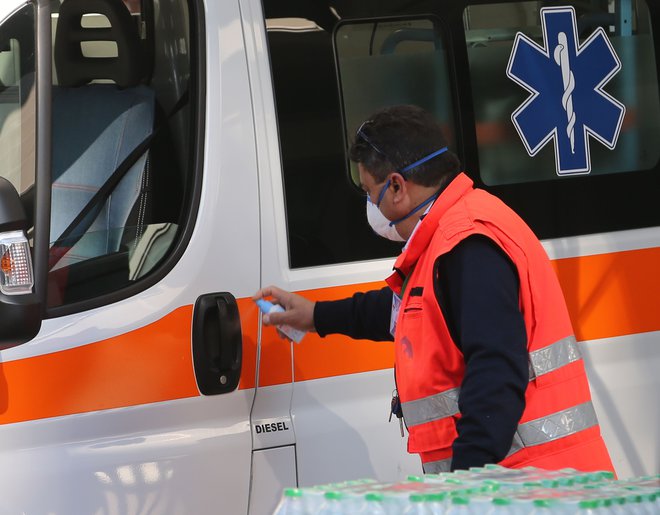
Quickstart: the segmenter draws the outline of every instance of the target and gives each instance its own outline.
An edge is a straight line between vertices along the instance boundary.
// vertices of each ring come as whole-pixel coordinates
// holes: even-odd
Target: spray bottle
[[[277,329],[288,338],[296,343],[300,342],[307,332],[299,330],[284,324],[276,326]],[[281,305],[272,303],[264,299],[259,299],[255,301],[262,313],[265,314],[281,312],[286,311]]]

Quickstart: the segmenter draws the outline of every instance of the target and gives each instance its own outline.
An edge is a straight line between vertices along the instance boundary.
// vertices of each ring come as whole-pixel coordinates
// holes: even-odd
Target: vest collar
[[[399,276],[407,276],[429,244],[438,226],[439,221],[445,213],[465,195],[473,186],[473,182],[465,173],[461,172],[458,176],[453,179],[441,193],[429,211],[419,223],[404,250],[395,262],[394,267]]]

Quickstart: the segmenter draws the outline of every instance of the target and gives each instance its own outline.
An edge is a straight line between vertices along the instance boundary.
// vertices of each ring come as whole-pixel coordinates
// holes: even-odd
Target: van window
[[[545,239],[649,227],[660,224],[660,212],[657,208],[657,192],[660,187],[660,149],[656,143],[660,134],[660,104],[658,84],[658,34],[651,29],[657,24],[658,11],[647,0],[584,2],[569,0],[563,2],[466,2],[461,12],[466,62],[457,64],[461,91],[472,92],[468,103],[463,96],[462,121],[466,128],[473,124],[475,135],[469,134],[464,157],[468,171],[478,183],[500,197],[521,215],[539,237]],[[539,96],[532,98],[535,73],[546,73],[539,85]],[[563,31],[565,44],[558,40]]]
[[[345,183],[350,171],[346,153],[359,119],[387,103],[416,102],[437,115],[446,127],[452,147],[475,184],[498,196],[522,216],[540,238],[547,239],[660,225],[656,194],[660,187],[660,147],[656,143],[660,130],[658,75],[658,10],[650,0],[539,1],[497,0],[384,0],[364,2],[263,0],[267,29],[279,128],[291,267],[300,267],[392,256],[400,249],[372,234],[364,218],[364,201]],[[602,84],[603,92],[625,108],[625,115],[619,118],[617,108],[610,108],[605,130],[596,130],[576,117],[573,139],[588,132],[589,164],[558,168],[553,142],[539,145],[540,136],[528,152],[511,118],[532,93],[506,75],[517,33],[531,44],[544,48],[542,10],[561,8],[575,11],[577,49],[597,37],[602,49],[613,48],[622,66]],[[563,73],[570,82],[569,66],[555,64],[556,43],[551,42],[553,55],[548,57],[546,69],[561,90],[556,108],[549,109],[549,116],[557,119],[557,131],[567,131],[569,116],[560,103],[565,91]],[[602,114],[599,92],[587,96],[588,112]],[[574,93],[573,112],[583,116],[583,100]],[[538,127],[544,116],[532,116],[530,125]],[[589,65],[602,66],[602,59],[589,59]],[[331,65],[333,44],[337,60],[336,69]]]
[[[266,26],[277,113],[284,188],[290,268],[299,268],[371,259],[396,255],[400,250],[400,245],[384,240],[373,233],[366,220],[365,197],[350,183],[346,157],[346,148],[333,49],[332,26],[337,20],[328,9],[320,16],[312,2],[283,3],[278,0],[265,0]]]
[[[588,9],[576,2],[575,11],[580,51],[573,61],[565,63],[565,83],[560,85],[564,98],[557,101],[558,123],[556,138],[561,138],[567,130],[573,145],[579,145],[583,136],[582,123],[589,123],[588,152],[590,159],[586,167],[579,167],[577,173],[601,175],[652,169],[657,166],[660,156],[660,148],[656,143],[660,137],[660,106],[656,60],[649,10],[644,0],[626,2],[604,2],[592,2]],[[563,172],[557,166],[556,145],[551,140],[532,157],[522,141],[510,117],[532,93],[503,73],[507,68],[516,34],[520,32],[541,49],[549,48],[551,65],[561,69],[554,53],[559,43],[555,41],[545,41],[540,10],[547,3],[534,1],[469,6],[464,10],[465,31],[473,96],[481,180],[488,185],[498,185],[559,179]],[[596,31],[603,31],[623,65],[603,87],[604,92],[625,106],[625,116],[621,121],[620,133],[614,149],[601,140],[610,138],[600,135],[597,119],[591,121],[583,112],[587,104],[597,117],[608,107],[608,101],[598,94],[593,102],[583,93],[570,82],[573,72],[583,81],[589,80],[591,67],[598,73],[588,48],[589,40]],[[538,102],[548,93],[540,90]],[[586,71],[581,75],[571,65]]]
[[[335,3],[331,2],[284,2],[277,0],[263,0],[278,123],[285,199],[290,268],[298,268],[390,257],[398,254],[402,246],[377,236],[367,224],[365,198],[355,183],[357,171],[350,164],[347,153],[357,127],[372,113],[386,106],[405,103],[417,104],[433,112],[445,125],[447,136],[453,147],[455,135],[447,50],[437,19],[419,14],[420,6],[412,6],[413,14],[395,19],[392,14],[402,11],[399,1]]]
[[[335,32],[335,44],[341,88],[341,100],[343,109],[346,146],[350,145],[359,126],[372,113],[385,107],[400,104],[413,104],[430,111],[442,125],[450,147],[454,147],[455,138],[452,96],[449,77],[449,69],[443,36],[436,19],[422,18],[409,18],[396,20],[345,21],[339,24]],[[355,184],[359,183],[356,165],[351,162],[351,176]]]
[[[197,56],[192,51],[191,34],[195,34],[195,19],[186,0],[104,0],[87,7],[85,2],[58,0],[51,2],[53,35],[51,240],[49,264],[48,307],[69,306],[79,309],[113,300],[111,295],[154,275],[171,254],[182,233],[194,173],[191,147],[196,140],[190,132],[196,128],[191,100],[199,97],[194,90]]]
[[[34,7],[28,3],[0,25],[0,157],[0,175],[10,181],[22,196],[26,196],[35,182],[35,128],[36,124],[35,111],[35,18]]]

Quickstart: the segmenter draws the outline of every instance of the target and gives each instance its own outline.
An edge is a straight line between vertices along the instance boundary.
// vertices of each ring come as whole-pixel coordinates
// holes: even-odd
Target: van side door
[[[66,513],[161,514],[248,513],[252,443],[249,416],[255,393],[257,311],[249,298],[259,285],[258,195],[254,135],[244,50],[241,41],[238,3],[190,0],[127,2],[112,0],[93,2],[37,0],[28,2],[0,22],[0,146],[3,150],[0,174],[14,184],[31,222],[36,294],[41,295],[43,321],[37,335],[23,344],[0,351],[0,481],[4,485],[0,508],[2,513]],[[144,146],[103,201],[92,201],[137,147]]]

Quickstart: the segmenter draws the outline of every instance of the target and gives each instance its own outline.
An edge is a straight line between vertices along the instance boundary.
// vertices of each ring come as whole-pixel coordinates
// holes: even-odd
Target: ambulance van
[[[317,300],[335,299],[382,285],[401,247],[371,233],[346,150],[360,122],[385,105],[416,103],[435,114],[470,178],[514,207],[541,238],[561,281],[587,370],[603,434],[620,477],[660,472],[660,381],[660,4],[655,0],[578,0],[509,2],[497,0],[1,0],[0,13],[0,515],[271,514],[283,487],[369,477],[386,482],[422,472],[418,457],[408,455],[397,419],[387,424],[393,387],[393,344],[307,334],[299,345],[282,339],[273,327],[263,327],[251,295],[270,283]]]

